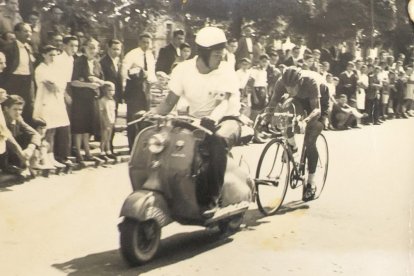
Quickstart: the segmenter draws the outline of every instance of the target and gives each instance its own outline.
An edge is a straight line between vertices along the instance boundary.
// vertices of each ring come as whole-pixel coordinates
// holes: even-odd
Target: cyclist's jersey
[[[319,99],[321,107],[321,115],[323,116],[327,113],[329,106],[329,96],[328,87],[324,81],[321,75],[316,72],[307,70],[302,70],[300,74],[301,76],[298,84],[299,84],[298,94],[293,98],[297,101],[300,102],[304,110],[309,114],[312,110],[310,103],[310,99]],[[279,103],[281,103],[282,97],[287,91],[283,83],[281,77],[275,84],[273,97],[270,101],[269,106],[272,107],[276,106]]]

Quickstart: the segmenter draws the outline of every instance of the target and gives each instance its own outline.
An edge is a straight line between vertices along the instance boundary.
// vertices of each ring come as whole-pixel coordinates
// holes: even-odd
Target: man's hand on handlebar
[[[202,117],[200,122],[200,126],[201,126],[211,131],[211,132],[215,132],[216,128],[216,122],[212,119],[208,117]]]
[[[307,126],[308,121],[309,121],[307,117],[303,119],[298,118],[297,123],[299,130],[300,133],[303,134],[304,134]]]

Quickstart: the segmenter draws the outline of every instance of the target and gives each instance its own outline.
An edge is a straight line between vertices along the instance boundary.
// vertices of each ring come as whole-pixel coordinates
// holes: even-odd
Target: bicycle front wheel
[[[286,194],[289,181],[290,164],[287,152],[283,143],[278,140],[272,140],[266,145],[261,154],[256,172],[256,179],[257,201],[259,210],[266,216],[275,214],[282,204]]]
[[[317,199],[321,194],[325,186],[326,181],[328,172],[329,158],[329,154],[327,141],[324,135],[320,134],[316,142],[317,151],[319,156],[315,175],[315,180],[316,190],[315,199]]]

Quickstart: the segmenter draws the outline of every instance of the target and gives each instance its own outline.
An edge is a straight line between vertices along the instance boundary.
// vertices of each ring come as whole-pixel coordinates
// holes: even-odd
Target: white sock
[[[314,181],[315,173],[311,174],[312,173],[308,173],[308,176],[307,183],[309,183],[313,185],[315,180]]]

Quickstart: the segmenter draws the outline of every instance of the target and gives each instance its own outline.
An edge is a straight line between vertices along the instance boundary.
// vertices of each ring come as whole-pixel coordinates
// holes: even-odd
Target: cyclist
[[[158,106],[156,113],[166,115],[171,111],[181,97],[185,98],[189,106],[189,114],[201,119],[201,125],[211,130],[214,134],[206,138],[206,146],[210,156],[207,185],[208,201],[205,215],[212,215],[217,209],[217,203],[219,194],[224,181],[224,175],[227,164],[227,153],[240,137],[241,125],[237,118],[240,108],[239,82],[234,68],[228,63],[223,61],[223,57],[227,40],[225,34],[221,29],[209,26],[200,30],[196,37],[198,55],[177,65],[172,72],[169,84],[170,91],[165,100]]]
[[[315,72],[307,70],[302,70],[294,66],[284,69],[282,76],[276,83],[274,87],[274,92],[265,111],[270,115],[265,117],[267,122],[270,120],[271,114],[279,104],[282,104],[287,97],[291,99],[291,104],[294,105],[297,115],[301,115],[305,116],[302,122],[306,123],[304,143],[306,147],[306,155],[308,162],[308,174],[304,190],[303,197],[304,202],[314,198],[316,190],[315,180],[314,180],[318,158],[318,152],[316,146],[316,141],[324,126],[323,122],[326,118],[329,105],[329,97],[328,88],[319,74]],[[289,128],[284,134],[287,138],[288,144],[294,153],[298,150],[295,140],[293,129]]]

